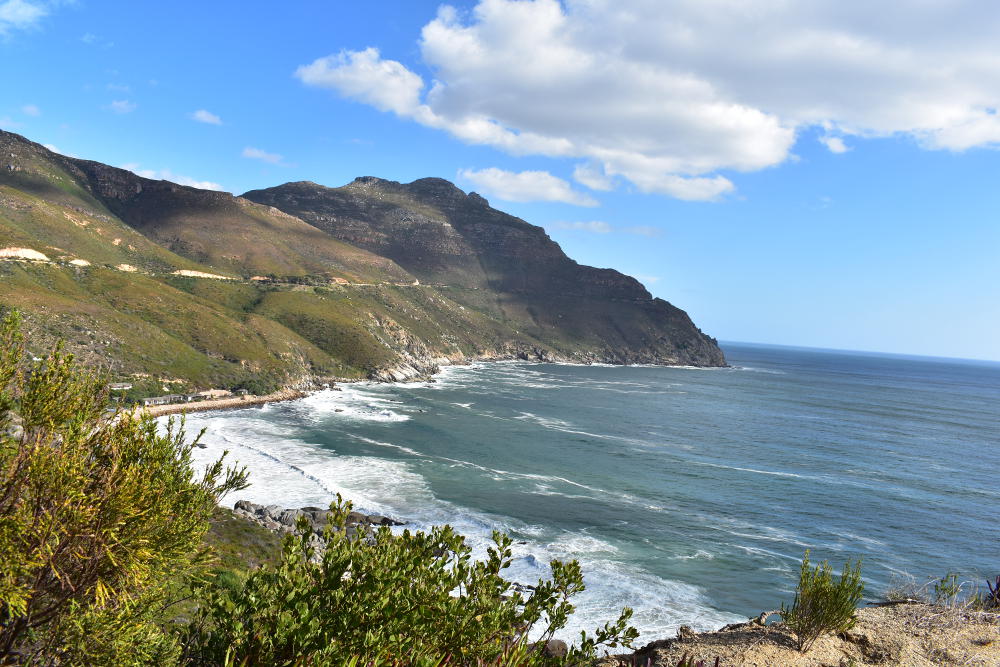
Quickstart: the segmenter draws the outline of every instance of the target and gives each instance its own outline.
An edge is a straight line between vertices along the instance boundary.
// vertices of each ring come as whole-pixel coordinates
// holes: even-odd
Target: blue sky
[[[440,176],[545,229],[577,261],[634,274],[654,293],[687,310],[702,329],[720,339],[1000,360],[1000,153],[1000,46],[1000,9],[990,2],[900,0],[895,14],[871,12],[870,3],[707,0],[532,0],[332,2],[125,3],[88,1],[0,0],[0,126],[72,155],[123,166],[144,175],[238,192],[300,179],[336,186],[366,174],[405,182],[425,176]]]

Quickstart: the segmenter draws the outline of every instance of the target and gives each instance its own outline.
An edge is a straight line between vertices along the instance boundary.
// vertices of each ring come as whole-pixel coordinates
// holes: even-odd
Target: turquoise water
[[[969,576],[1000,574],[995,534],[999,495],[995,461],[1000,447],[1000,364],[731,344],[724,347],[733,369],[583,366],[515,363],[483,364],[444,370],[437,382],[412,385],[359,384],[316,394],[300,401],[235,412],[203,413],[188,418],[191,428],[207,427],[205,459],[227,448],[252,470],[254,486],[235,497],[288,506],[328,503],[338,490],[364,508],[408,519],[419,527],[449,521],[482,546],[492,527],[510,531],[518,541],[511,577],[527,584],[546,574],[549,558],[580,558],[588,578],[573,631],[608,619],[625,603],[636,608],[635,622],[647,640],[672,634],[680,623],[707,629],[789,602],[802,552],[837,563],[862,555],[870,594],[877,595],[897,572],[923,579],[955,569]]]

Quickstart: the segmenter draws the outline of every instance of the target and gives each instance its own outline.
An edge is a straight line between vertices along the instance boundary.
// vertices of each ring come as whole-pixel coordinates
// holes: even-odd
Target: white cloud
[[[28,104],[21,107],[22,113],[29,116],[36,117],[40,115],[41,111],[39,107],[33,104]]]
[[[123,84],[109,83],[105,86],[107,90],[115,92],[131,92],[131,87],[127,85]]]
[[[191,118],[196,121],[203,123],[217,125],[222,125],[221,118],[215,114],[203,109],[199,109],[191,114]]]
[[[47,143],[42,145],[50,151],[69,157],[74,158],[79,157],[75,155],[62,150],[53,144]]]
[[[420,42],[422,64],[433,70],[433,83],[373,48],[321,58],[295,72],[302,81],[447,132],[468,143],[491,145],[514,155],[535,154],[583,161],[575,179],[597,190],[619,177],[641,190],[687,199],[715,199],[734,191],[731,172],[760,170],[789,160],[797,135],[808,127],[827,129],[824,144],[833,151],[848,147],[840,137],[912,136],[926,149],[1000,148],[1000,52],[996,47],[1000,14],[992,0],[897,0],[890,11],[874,12],[869,3],[817,0],[811,2],[707,0],[480,0],[470,13],[444,6],[423,29]]]
[[[248,146],[244,148],[241,154],[242,157],[259,160],[271,164],[284,166],[283,160],[283,156],[279,154],[270,153],[260,149]]]
[[[143,169],[136,163],[128,163],[120,166],[122,168],[132,172],[141,177],[156,180],[164,180],[178,184],[207,190],[220,191],[224,190],[223,186],[217,183],[209,181],[202,181],[186,176],[175,174],[168,169],[158,170]]]
[[[318,59],[308,65],[303,65],[296,70],[295,75],[306,84],[336,89],[343,95],[371,105],[382,111],[393,111],[402,115],[410,115],[419,104],[419,97],[424,84],[421,78],[396,61],[381,59],[379,49],[369,48],[363,51],[354,52],[344,51],[337,55]]]
[[[0,3],[0,35],[5,35],[16,29],[28,29],[33,27],[45,16],[49,13],[48,9],[40,3],[23,0],[8,0]]]
[[[9,129],[21,127],[23,124],[14,120],[8,116],[0,117],[0,128],[5,128]]]
[[[119,114],[125,114],[130,113],[137,108],[138,105],[128,100],[115,100],[110,103],[107,108],[112,111]]]
[[[844,142],[842,138],[834,136],[820,136],[819,141],[827,147],[830,152],[837,154],[841,154],[849,151],[850,149]]]
[[[556,228],[560,229],[584,231],[601,234],[607,234],[612,231],[612,227],[607,223],[602,221],[572,222],[558,221],[551,224]]]
[[[577,164],[573,171],[573,179],[585,186],[593,190],[604,191],[609,191],[613,189],[614,185],[612,181],[599,166],[588,163]]]
[[[508,201],[521,202],[534,202],[538,201],[559,202],[580,206],[592,207],[600,205],[596,200],[582,193],[573,190],[568,182],[545,171],[534,171],[512,172],[494,168],[478,170],[463,169],[458,172],[458,178],[473,183],[486,194]]]
[[[99,37],[92,33],[88,32],[81,36],[80,40],[84,43],[90,45],[88,44],[93,44],[98,41]]]
[[[658,276],[637,274],[629,274],[633,277],[643,283],[648,284],[654,284],[660,281],[662,279]]]

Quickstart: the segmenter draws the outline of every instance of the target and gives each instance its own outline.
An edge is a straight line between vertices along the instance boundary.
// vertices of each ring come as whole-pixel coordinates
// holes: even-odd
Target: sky
[[[87,0],[0,0],[0,126],[68,155],[106,162],[146,176],[237,193],[303,179],[337,187],[366,174],[403,182],[434,175],[487,197],[493,206],[541,226],[577,261],[634,275],[657,295],[686,310],[705,332],[724,340],[1000,360],[1000,32],[1000,6],[990,0],[900,0],[880,7],[861,0],[471,0],[446,4],[423,0],[146,3]]]

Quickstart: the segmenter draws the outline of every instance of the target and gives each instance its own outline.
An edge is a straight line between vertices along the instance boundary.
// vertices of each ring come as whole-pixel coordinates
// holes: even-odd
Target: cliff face
[[[400,380],[432,373],[439,363],[511,358],[593,362],[722,365],[725,360],[713,340],[698,331],[684,312],[652,296],[636,281],[615,271],[581,266],[567,257],[542,229],[492,208],[484,199],[440,179],[423,179],[404,185],[366,176],[338,189],[301,182],[249,193],[243,197],[152,180],[104,164],[58,155],[20,136],[0,131],[0,251],[0,306],[21,308],[39,344],[62,337],[80,358],[130,377],[186,379],[197,385],[226,386],[263,376],[274,384],[305,377],[366,377]]]
[[[304,220],[332,236],[392,260],[422,281],[451,288],[449,293],[456,301],[488,312],[511,323],[517,331],[524,332],[551,345],[559,355],[572,359],[624,363],[652,363],[724,365],[724,358],[715,341],[696,328],[685,312],[651,295],[637,280],[616,271],[583,266],[568,258],[543,229],[490,207],[487,201],[475,193],[466,194],[448,181],[431,177],[404,184],[364,176],[341,188],[329,188],[305,181],[246,193],[242,197],[276,208]]]

